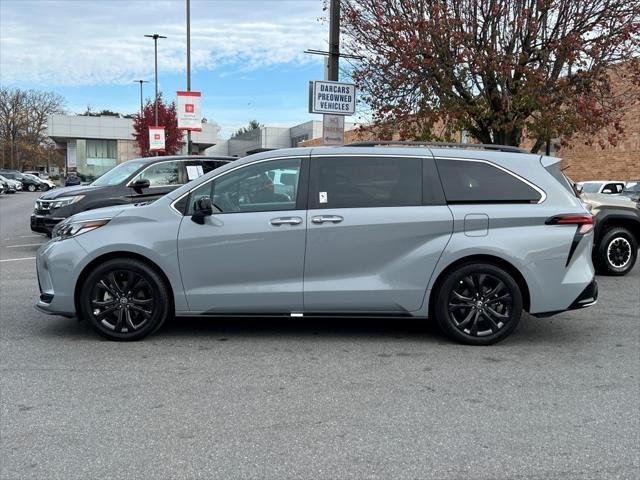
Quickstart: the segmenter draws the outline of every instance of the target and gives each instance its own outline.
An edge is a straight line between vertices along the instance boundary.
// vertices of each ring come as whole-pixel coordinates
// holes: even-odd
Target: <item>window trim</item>
[[[537,202],[533,203],[529,201],[515,201],[511,200],[497,201],[447,201],[447,204],[541,204],[546,200],[547,196],[545,191],[533,183],[514,172],[508,169],[490,161],[482,159],[474,159],[459,157],[453,157],[439,156],[434,158],[437,167],[437,160],[444,160],[463,161],[487,164],[504,172],[522,182],[539,193],[541,197]],[[446,199],[446,191],[445,193],[445,201]]]
[[[217,212],[216,215],[247,213],[256,213],[274,211],[286,211],[307,210],[307,197],[309,185],[309,153],[302,155],[291,155],[267,158],[240,165],[214,176],[203,182],[193,187],[175,200],[170,203],[170,208],[181,216],[188,216],[186,211],[181,211],[174,206],[185,197],[191,195],[194,190],[198,189],[204,185],[213,182],[218,178],[240,169],[269,161],[296,159],[301,160],[299,178],[298,197],[296,200],[296,206],[295,210],[261,210],[257,212]]]
[[[307,206],[308,210],[323,210],[353,208],[403,208],[425,206],[442,205],[446,204],[439,176],[435,179],[440,186],[440,192],[434,192],[436,197],[438,197],[436,201],[425,203],[425,177],[429,172],[427,170],[438,173],[432,156],[421,155],[399,154],[389,154],[377,153],[356,154],[347,153],[335,154],[324,154],[311,155],[311,162],[315,166],[314,158],[334,158],[339,157],[343,158],[354,157],[377,158],[392,158],[415,159],[419,161],[421,172],[420,176],[421,180],[421,187],[420,204],[414,205],[380,206],[354,207],[343,207],[315,206],[315,202],[311,198],[311,177],[317,177],[317,170],[310,168],[309,183],[308,193],[309,199]],[[424,164],[430,160],[433,164],[432,165]],[[441,200],[440,204],[437,200]]]

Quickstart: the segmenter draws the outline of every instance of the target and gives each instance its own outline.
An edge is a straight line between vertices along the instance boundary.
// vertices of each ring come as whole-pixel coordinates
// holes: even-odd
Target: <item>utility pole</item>
[[[330,23],[329,50],[328,81],[338,81],[339,77],[340,37],[340,0],[331,0],[330,5]]]
[[[148,83],[148,81],[144,80],[134,80],[135,83],[139,83],[140,85],[140,116],[142,119],[143,115],[143,83]]]
[[[155,93],[154,108],[155,116],[154,121],[156,126],[158,126],[158,74],[157,51],[157,43],[158,39],[165,39],[168,37],[157,34],[152,34],[143,36],[154,39],[154,53],[155,75]]]
[[[190,28],[190,0],[186,0],[186,18],[187,52],[187,69],[186,67],[187,75],[187,91],[190,92],[191,90],[191,74],[190,70],[191,64],[191,51]],[[191,130],[187,130],[187,155],[191,155]]]

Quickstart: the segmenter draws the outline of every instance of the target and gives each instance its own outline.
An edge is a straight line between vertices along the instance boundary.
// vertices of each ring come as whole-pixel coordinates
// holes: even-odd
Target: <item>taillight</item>
[[[578,233],[583,235],[593,230],[594,226],[594,217],[590,214],[563,214],[561,215],[557,215],[549,218],[544,222],[548,225],[578,225]]]

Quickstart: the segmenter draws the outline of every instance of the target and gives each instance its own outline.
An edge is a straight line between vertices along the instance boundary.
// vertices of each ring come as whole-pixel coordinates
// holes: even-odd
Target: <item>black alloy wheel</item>
[[[598,273],[607,275],[620,276],[625,275],[632,270],[636,262],[638,253],[638,243],[632,232],[623,227],[615,227],[607,230],[599,242],[593,252],[593,258],[594,264]]]
[[[105,262],[89,274],[82,288],[81,306],[83,317],[88,320],[99,333],[112,340],[138,340],[152,333],[162,325],[168,316],[168,292],[163,280],[154,269],[142,262],[130,259],[117,259]]]
[[[491,264],[466,264],[455,269],[446,276],[437,294],[435,309],[436,319],[445,333],[459,342],[474,345],[489,345],[505,339],[516,327],[522,315],[522,297],[519,287],[511,275],[501,268]]]

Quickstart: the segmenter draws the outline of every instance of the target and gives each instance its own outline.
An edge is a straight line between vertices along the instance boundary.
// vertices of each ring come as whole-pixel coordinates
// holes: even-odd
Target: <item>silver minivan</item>
[[[397,145],[392,142],[374,142],[355,146],[287,149],[260,153],[224,165],[149,204],[103,208],[74,215],[55,228],[52,240],[38,250],[37,267],[41,295],[35,307],[48,314],[81,317],[110,340],[138,340],[156,331],[169,316],[335,316],[434,317],[447,335],[466,344],[485,345],[505,339],[516,327],[524,310],[538,317],[593,305],[598,297],[591,258],[593,221],[560,171],[558,158],[529,154],[512,147],[435,144]],[[289,189],[275,188],[274,179],[286,177]]]

